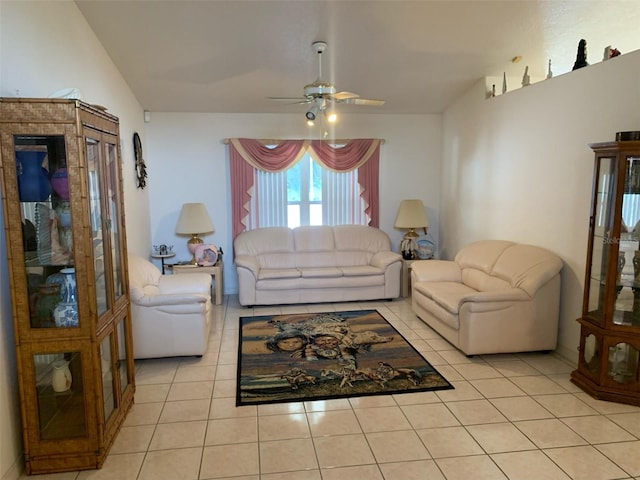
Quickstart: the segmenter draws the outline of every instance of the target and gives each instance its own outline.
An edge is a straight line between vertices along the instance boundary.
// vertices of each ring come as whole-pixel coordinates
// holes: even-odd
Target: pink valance
[[[365,212],[370,218],[369,226],[379,227],[379,195],[378,184],[379,162],[379,148],[381,143],[380,139],[355,139],[347,142],[344,146],[334,147],[327,141],[319,140],[283,140],[272,146],[267,146],[257,139],[236,138],[229,139],[231,184],[232,190],[232,234],[234,238],[245,229],[244,219],[249,215],[249,206],[254,183],[254,169],[272,172],[286,170],[295,164],[310,149],[315,157],[325,168],[339,172],[344,172],[358,169],[358,181],[361,187],[361,196],[365,202]]]

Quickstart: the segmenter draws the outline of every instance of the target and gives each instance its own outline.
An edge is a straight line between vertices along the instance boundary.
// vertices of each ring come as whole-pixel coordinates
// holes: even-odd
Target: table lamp
[[[428,220],[426,215],[424,206],[421,200],[413,199],[409,200],[403,200],[400,205],[394,225],[395,228],[408,230],[405,234],[401,243],[401,251],[404,259],[415,259],[416,255],[417,245],[416,240],[419,236],[415,229],[420,228],[424,228],[426,233],[428,224]]]
[[[195,251],[198,245],[203,243],[203,240],[197,235],[201,234],[214,232],[214,228],[206,207],[203,203],[184,203],[176,227],[176,234],[183,235],[190,235],[191,237],[187,243],[188,250],[192,255],[191,264],[196,264]]]

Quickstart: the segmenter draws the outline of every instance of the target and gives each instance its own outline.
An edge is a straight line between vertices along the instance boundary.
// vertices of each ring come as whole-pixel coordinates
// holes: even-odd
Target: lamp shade
[[[428,226],[428,221],[422,201],[417,199],[412,199],[408,200],[403,200],[400,205],[395,222],[394,227],[400,229],[410,229],[423,228]]]
[[[190,235],[208,233],[214,232],[214,228],[206,207],[203,203],[184,203],[176,227],[176,233],[181,234]]]

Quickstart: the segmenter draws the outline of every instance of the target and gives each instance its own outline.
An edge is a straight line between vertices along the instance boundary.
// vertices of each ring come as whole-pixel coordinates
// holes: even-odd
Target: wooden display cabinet
[[[581,326],[578,368],[571,375],[572,381],[593,396],[599,399],[636,405],[640,406],[640,147],[640,141],[617,141],[590,145],[595,154],[595,163],[584,295],[582,315],[578,320]]]
[[[17,374],[22,421],[25,468],[28,474],[35,474],[100,468],[110,447],[132,404],[135,387],[130,313],[118,119],[101,108],[77,100],[0,98],[0,171],[16,354]]]

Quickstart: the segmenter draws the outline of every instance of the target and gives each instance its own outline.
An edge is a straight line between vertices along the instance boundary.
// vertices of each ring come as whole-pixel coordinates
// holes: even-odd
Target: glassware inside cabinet
[[[639,351],[630,344],[621,342],[613,346],[609,347],[608,374],[614,381],[623,384],[634,382],[638,382],[640,379],[636,378],[638,367]]]
[[[594,334],[590,334],[585,337],[584,343],[583,358],[586,366],[589,371],[593,374],[597,374],[600,369],[600,346]]]
[[[65,289],[60,271],[73,265],[73,235],[66,158],[65,140],[63,135],[14,135],[14,140],[16,176],[21,213],[23,248],[29,300],[30,328],[49,328],[56,327],[56,308],[64,299]]]
[[[59,353],[33,354],[33,362],[35,374],[40,438],[46,440],[66,439],[72,437],[81,437],[86,435],[86,421],[84,392],[82,374],[81,356],[79,352],[63,352]]]

